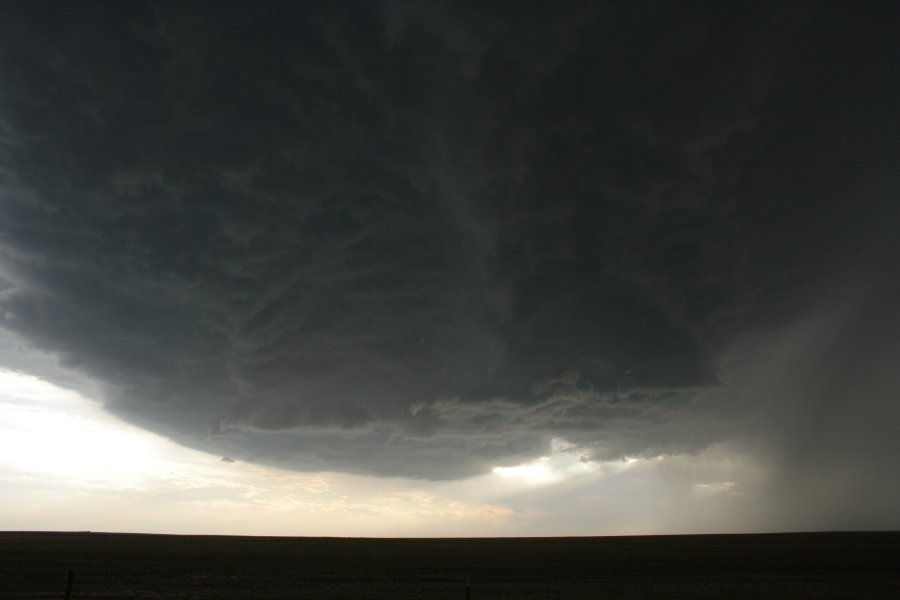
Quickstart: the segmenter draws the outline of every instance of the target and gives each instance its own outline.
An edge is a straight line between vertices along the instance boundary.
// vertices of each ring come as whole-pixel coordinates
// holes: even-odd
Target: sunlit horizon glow
[[[542,484],[546,484],[551,483],[560,479],[560,475],[552,471],[546,463],[549,459],[548,457],[542,457],[536,461],[520,465],[509,467],[494,467],[492,472],[502,477],[507,478],[521,479],[531,483]]]
[[[5,487],[26,501],[18,507],[27,529],[122,530],[152,532],[317,535],[389,534],[392,528],[414,528],[433,520],[497,521],[510,512],[502,507],[470,504],[424,492],[410,491],[370,478],[331,473],[300,474],[243,462],[227,463],[220,457],[181,447],[160,436],[121,422],[105,412],[97,402],[33,376],[0,370],[0,458],[0,473]],[[14,524],[17,510],[10,505],[3,513]],[[293,515],[305,520],[293,523],[283,521]],[[358,488],[367,488],[377,491],[363,495]],[[114,507],[114,514],[104,513],[107,507]]]
[[[665,457],[643,460],[634,458],[606,463],[589,462],[562,440],[553,440],[550,454],[520,465],[494,467],[490,473],[461,481],[434,482],[328,473],[298,473],[219,457],[180,446],[162,437],[122,422],[106,412],[97,401],[34,376],[11,371],[0,371],[0,479],[5,490],[0,530],[79,530],[198,534],[403,537],[582,534],[635,534],[665,531],[659,524],[647,525],[626,507],[646,500],[622,498],[636,482],[616,478],[638,473],[638,489],[661,485],[655,469]],[[547,508],[547,493],[552,499],[558,494],[576,502],[612,502],[609,522],[590,529],[559,521],[560,515]],[[732,491],[737,483],[699,483],[693,496],[706,498]]]

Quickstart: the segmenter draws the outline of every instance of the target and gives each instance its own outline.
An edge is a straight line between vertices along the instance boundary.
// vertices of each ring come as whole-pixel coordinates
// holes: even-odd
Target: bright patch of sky
[[[33,376],[11,371],[0,371],[0,517],[0,530],[82,530],[265,535],[412,536],[554,535],[620,534],[716,528],[708,509],[711,504],[725,511],[745,494],[733,477],[719,480],[693,480],[698,458],[662,457],[601,463],[588,461],[562,440],[554,440],[550,454],[521,465],[497,467],[483,476],[461,481],[435,482],[357,476],[335,473],[297,473],[236,461],[184,448],[164,438],[116,420],[97,401]],[[707,475],[717,470],[707,465],[703,470]]]

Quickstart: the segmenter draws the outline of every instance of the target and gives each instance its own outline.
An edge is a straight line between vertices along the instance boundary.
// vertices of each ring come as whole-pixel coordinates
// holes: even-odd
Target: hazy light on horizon
[[[628,496],[660,483],[655,467],[666,458],[598,463],[584,460],[561,440],[554,441],[552,454],[524,464],[494,468],[491,473],[461,481],[434,482],[328,473],[297,473],[241,462],[229,463],[216,456],[180,446],[160,436],[116,420],[95,400],[30,375],[0,370],[0,480],[5,488],[0,529],[100,530],[251,535],[445,536],[639,533],[678,527],[676,523],[641,526],[640,513],[626,509],[647,500]],[[607,505],[606,524],[596,524],[593,530],[566,524],[565,512],[550,508],[561,498]],[[731,492],[736,483],[697,484],[696,498]]]

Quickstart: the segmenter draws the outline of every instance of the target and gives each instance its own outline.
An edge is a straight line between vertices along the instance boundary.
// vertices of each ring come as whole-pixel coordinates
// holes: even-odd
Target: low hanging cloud
[[[870,93],[890,74],[889,21],[872,5],[851,16],[844,7],[760,5],[703,10],[663,3],[569,3],[562,7],[410,3],[216,5],[159,2],[128,6],[83,3],[54,7],[8,6],[0,10],[0,327],[104,385],[106,408],[127,420],[220,455],[305,470],[323,469],[437,479],[469,476],[542,456],[554,438],[579,446],[591,461],[697,451],[734,440],[767,452],[785,474],[842,455],[850,466],[875,458],[879,470],[894,463],[897,327],[895,163],[898,137],[884,128],[896,106],[889,94]],[[807,325],[823,336],[790,337]]]

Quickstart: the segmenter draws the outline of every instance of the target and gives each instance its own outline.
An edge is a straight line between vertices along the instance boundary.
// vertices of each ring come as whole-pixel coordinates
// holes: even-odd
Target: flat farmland
[[[468,580],[471,600],[502,598],[900,598],[900,532],[604,537],[448,539],[377,539],[184,536],[93,533],[0,533],[0,599],[62,599],[69,569],[74,572],[73,599],[284,599],[327,598],[464,599]]]

